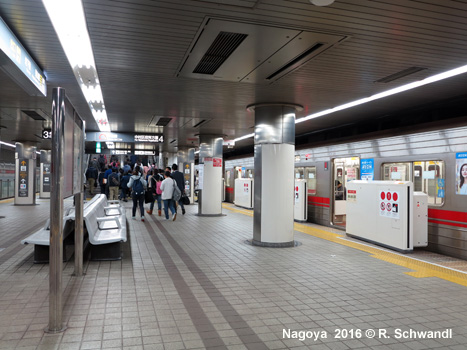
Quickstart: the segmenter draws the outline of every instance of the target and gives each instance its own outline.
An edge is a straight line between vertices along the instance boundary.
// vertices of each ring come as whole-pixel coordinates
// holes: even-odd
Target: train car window
[[[381,166],[383,166],[383,180],[388,181],[413,181],[410,177],[412,165],[409,161],[405,163],[385,163]]]
[[[303,179],[305,178],[304,173],[304,168],[302,167],[295,167],[295,179]]]
[[[386,163],[382,165],[383,169],[383,180],[389,180],[412,181],[414,184],[414,191],[425,192],[428,196],[428,204],[432,206],[442,206],[444,203],[445,192],[444,183],[444,170],[445,166],[443,161],[415,161],[417,162],[395,163]]]
[[[310,167],[305,167],[304,170],[304,177],[307,181],[307,187],[308,195],[316,195],[317,189],[316,169],[315,165]]]
[[[231,185],[231,172],[232,171],[228,170],[227,169],[225,177],[226,184],[229,188]]]

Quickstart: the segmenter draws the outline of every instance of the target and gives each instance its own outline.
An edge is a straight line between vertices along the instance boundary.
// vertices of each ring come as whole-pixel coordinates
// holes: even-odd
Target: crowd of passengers
[[[99,158],[93,157],[85,174],[86,178],[86,186],[91,196],[97,193],[98,188],[100,188],[100,192],[106,195],[108,200],[120,200],[127,203],[127,198],[131,198],[133,202],[132,215],[132,219],[136,220],[136,213],[138,206],[142,222],[144,218],[145,211],[144,206],[145,202],[149,204],[149,208],[145,213],[152,215],[156,201],[158,208],[158,215],[162,217],[162,203],[164,203],[164,212],[166,220],[176,221],[178,205],[184,216],[185,210],[182,199],[185,194],[184,187],[184,176],[179,170],[176,164],[164,169],[157,169],[154,163],[143,165],[141,159],[138,158],[133,164],[129,158],[125,159],[125,164],[120,164],[117,159],[111,159],[109,164],[104,156],[100,154]],[[179,187],[182,197],[177,203],[173,198],[175,186]],[[169,209],[172,215],[169,219]]]

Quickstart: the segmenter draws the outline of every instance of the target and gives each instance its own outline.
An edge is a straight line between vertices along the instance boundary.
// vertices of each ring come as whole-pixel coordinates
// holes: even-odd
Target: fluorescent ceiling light
[[[87,102],[98,125],[100,131],[110,131],[101,88],[98,77],[91,44],[87,29],[83,6],[81,0],[43,0],[44,5],[66,55]]]
[[[0,141],[0,144],[14,148],[16,148],[16,146],[12,144],[7,143],[2,141]]]
[[[296,120],[295,123],[296,124],[312,119],[316,118],[349,108],[393,95],[419,87],[462,74],[467,73],[467,65],[465,65],[439,74],[437,74],[426,78],[422,80],[406,84],[368,97],[360,99],[318,112]],[[254,133],[235,139],[234,141],[242,140],[247,138],[254,137]]]
[[[422,80],[406,84],[368,97],[357,100],[322,111],[312,114],[303,118],[298,119],[294,122],[297,124],[305,121],[323,116],[329,114],[373,101],[379,99],[393,95],[419,87],[462,74],[467,73],[467,65],[454,69],[432,76],[426,78]]]
[[[247,135],[234,139],[235,142],[245,139],[252,137],[255,137],[253,136],[256,134],[252,133]]]

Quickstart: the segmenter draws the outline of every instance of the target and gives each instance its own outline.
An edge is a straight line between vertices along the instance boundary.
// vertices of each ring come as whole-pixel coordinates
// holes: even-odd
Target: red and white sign
[[[357,191],[355,190],[348,190],[347,193],[347,201],[356,202],[357,200]]]
[[[244,192],[247,193],[249,192],[249,184],[248,183],[244,183]]]
[[[222,158],[212,158],[213,162],[213,167],[222,167]]]
[[[400,215],[399,214],[399,193],[395,191],[380,191],[380,196],[379,194],[380,202],[379,200],[380,206],[380,216],[383,216],[391,218],[399,219]]]

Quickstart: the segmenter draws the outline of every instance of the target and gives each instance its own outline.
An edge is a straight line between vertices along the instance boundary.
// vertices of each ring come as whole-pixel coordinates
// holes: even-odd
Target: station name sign
[[[136,155],[155,155],[155,152],[153,151],[148,151],[136,150],[133,152],[130,150],[110,150],[110,154],[115,155],[125,155],[133,153]]]
[[[126,134],[122,133],[100,132],[86,132],[86,141],[107,142],[115,142],[138,143],[163,143],[164,139],[162,134]]]
[[[0,53],[3,52],[11,61],[27,78],[39,91],[44,96],[48,95],[47,94],[46,80],[42,71],[18,40],[1,18],[0,19]]]

